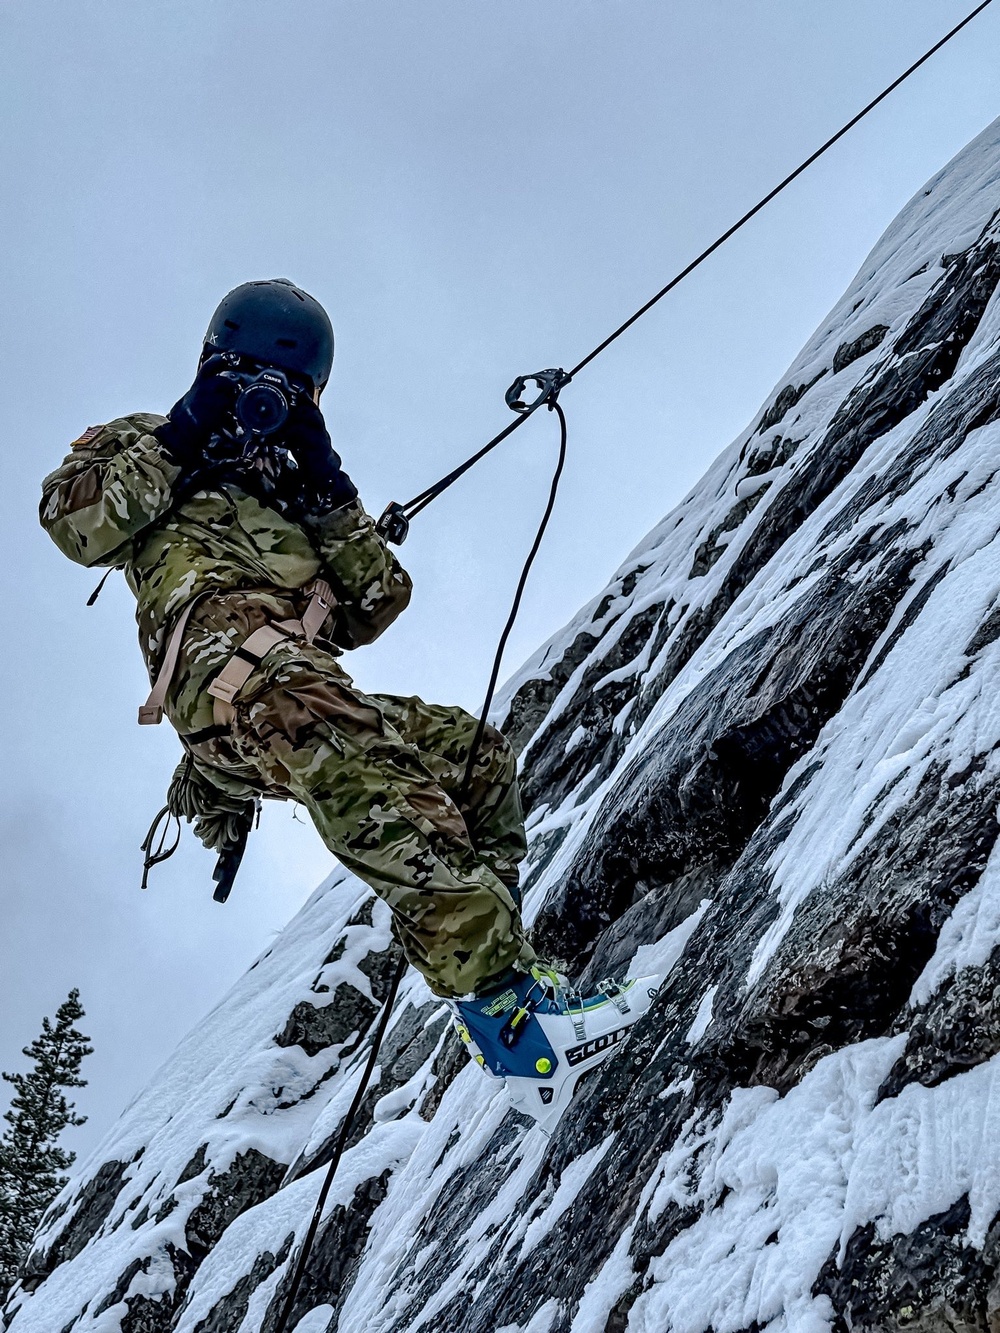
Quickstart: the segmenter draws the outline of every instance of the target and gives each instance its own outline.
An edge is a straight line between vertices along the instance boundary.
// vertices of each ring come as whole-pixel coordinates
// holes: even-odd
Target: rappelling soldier
[[[359,690],[342,666],[342,655],[376,639],[409,604],[411,582],[364,509],[327,432],[319,404],[334,362],[330,318],[315,299],[285,279],[245,283],[226,296],[210,321],[194,383],[165,417],[140,412],[85,430],[62,465],[44,481],[40,521],[64,554],[83,565],[120,567],[137,599],[140,644],[154,688],[139,717],[148,724],[168,717],[185,750],[167,798],[172,813],[192,820],[203,843],[220,854],[221,880],[231,880],[263,794],[303,803],[328,849],[387,903],[404,953],[435,994],[452,1000],[461,1034],[484,1069],[505,1078],[523,1107],[545,1123],[558,1117],[580,1073],[600,1062],[648,1005],[653,979],[606,987],[587,998],[572,994],[536,957],[522,926],[517,874],[526,846],[514,755],[502,734],[487,725],[468,779],[464,780],[477,722],[461,709]]]

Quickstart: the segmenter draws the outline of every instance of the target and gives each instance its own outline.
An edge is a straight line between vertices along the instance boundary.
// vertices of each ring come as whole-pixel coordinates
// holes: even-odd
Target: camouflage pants
[[[527,969],[535,958],[520,922],[517,867],[526,850],[514,755],[500,732],[487,727],[467,796],[457,805],[476,720],[461,709],[430,705],[417,698],[365,694],[356,689],[334,659],[320,649],[297,642],[275,647],[238,697],[231,739],[238,754],[269,785],[283,788],[306,806],[327,847],[390,906],[404,952],[436,994],[451,998],[477,990],[484,981],[514,964]]]

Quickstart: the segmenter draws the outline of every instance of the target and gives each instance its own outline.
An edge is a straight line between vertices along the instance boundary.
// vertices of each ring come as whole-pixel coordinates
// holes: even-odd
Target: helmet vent
[[[225,327],[235,331],[239,330],[239,324],[229,319],[224,320]]]
[[[276,345],[285,348],[294,348],[298,346],[298,340],[294,339],[284,338],[276,338]]]

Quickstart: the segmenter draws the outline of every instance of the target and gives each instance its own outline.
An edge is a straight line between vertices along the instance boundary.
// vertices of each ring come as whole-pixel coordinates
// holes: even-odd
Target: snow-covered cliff
[[[646,538],[602,593],[516,675],[501,711],[523,752],[532,837],[527,900],[539,943],[578,975],[669,967],[659,1000],[624,1048],[582,1091],[551,1140],[517,1115],[463,1059],[441,1007],[412,975],[397,1006],[374,1088],[339,1174],[292,1322],[298,1333],[540,1333],[992,1329],[1000,1322],[1000,758],[1000,120],[924,188],[897,219],[748,430],[722,454],[693,493]],[[359,1078],[370,1027],[394,964],[386,910],[339,871],[165,1065],[51,1211],[6,1315],[15,1333],[270,1333],[343,1114]]]

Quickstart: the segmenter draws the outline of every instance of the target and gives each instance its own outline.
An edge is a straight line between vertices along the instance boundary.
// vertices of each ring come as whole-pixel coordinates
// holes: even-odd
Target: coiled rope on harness
[[[557,368],[518,378],[506,393],[506,402],[518,414],[516,419],[460,465],[405,504],[391,503],[378,521],[378,529],[386,540],[399,545],[406,538],[410,520],[506,439],[543,405],[558,415],[560,426],[559,456],[551,484],[548,502],[519,580],[511,610],[498,643],[485,700],[467,762],[458,802],[467,794],[495,692],[506,644],[516,619],[527,579],[551,515],[566,455],[567,435],[566,419],[558,400],[560,390],[714,253],[993,2],[984,0],[976,7],[711,244],[583,358],[568,372]],[[394,972],[375,1032],[365,1069],[343,1123],[305,1235],[299,1252],[293,1276],[273,1333],[286,1333],[329,1193],[358,1111],[364,1100],[407,963],[404,956]],[[536,382],[540,393],[530,405],[522,400],[528,381]]]

